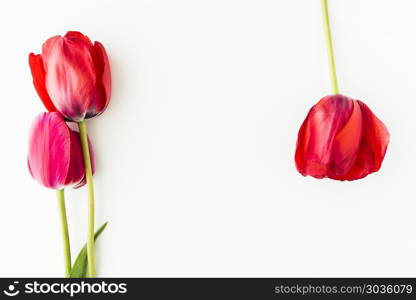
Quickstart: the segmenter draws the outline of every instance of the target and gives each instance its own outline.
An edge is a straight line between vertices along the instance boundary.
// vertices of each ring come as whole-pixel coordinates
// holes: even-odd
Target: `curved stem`
[[[86,122],[85,120],[78,123],[80,134],[84,160],[86,180],[89,192],[89,196],[88,225],[87,253],[88,261],[88,277],[92,278],[96,277],[95,267],[94,250],[94,190],[92,172],[90,156],[89,145],[88,141],[87,132]]]
[[[334,94],[338,94],[339,90],[336,72],[335,63],[334,52],[332,42],[331,32],[329,18],[328,7],[327,0],[322,0],[322,6],[324,22],[326,36],[329,59],[331,76],[332,88],[332,90]]]
[[[61,219],[62,233],[64,253],[65,267],[65,277],[69,278],[70,277],[71,267],[71,255],[70,248],[69,233],[66,213],[65,202],[64,193],[64,189],[60,189],[62,190],[57,190],[57,196],[59,205],[60,217]]]

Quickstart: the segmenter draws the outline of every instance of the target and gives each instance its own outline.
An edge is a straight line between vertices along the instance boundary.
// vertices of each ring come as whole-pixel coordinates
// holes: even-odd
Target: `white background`
[[[106,112],[88,123],[90,136],[96,150],[98,170],[95,177],[97,226],[108,219],[109,225],[97,243],[97,262],[99,276],[416,276],[416,174],[415,110],[416,106],[416,1],[348,0],[329,1],[335,51],[341,92],[366,102],[391,131],[391,142],[381,171],[357,182],[340,182],[302,177],[296,170],[293,159],[298,129],[310,107],[331,91],[320,4],[319,0],[271,1],[212,0],[208,1],[101,1],[3,1],[0,13],[1,42],[0,53],[1,111],[0,188],[0,276],[62,276],[63,260],[57,202],[54,191],[43,188],[30,177],[26,165],[28,131],[33,118],[44,109],[34,90],[27,60],[29,52],[39,53],[42,44],[47,38],[71,30],[79,30],[104,44],[110,57],[113,77],[112,100]],[[86,239],[87,193],[84,189],[67,191],[67,203],[74,258]]]

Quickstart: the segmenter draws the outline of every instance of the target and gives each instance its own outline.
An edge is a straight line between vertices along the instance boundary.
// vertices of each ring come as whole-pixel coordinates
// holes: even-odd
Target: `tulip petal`
[[[108,57],[104,47],[100,42],[95,42],[91,50],[91,56],[93,60],[95,68],[96,74],[96,91],[95,98],[93,98],[91,104],[90,102],[89,110],[86,115],[86,118],[90,118],[95,116],[99,114],[105,110],[109,102],[111,93],[111,74]]]
[[[331,151],[332,155],[331,162],[328,172],[328,177],[335,179],[347,173],[355,162],[361,141],[362,123],[362,119],[360,107],[356,100],[353,100],[353,110],[350,117],[345,125],[336,135]]]
[[[363,126],[361,142],[356,161],[349,172],[343,176],[342,180],[354,180],[359,179],[379,170],[382,164],[388,145],[390,135],[386,127],[381,120],[378,119],[372,112],[367,105],[362,102],[357,100],[361,110],[363,119]]]
[[[92,47],[92,43],[90,39],[85,35],[78,31],[69,31],[65,34],[64,38],[67,39],[72,40],[76,43],[82,43],[88,48]]]
[[[83,120],[94,93],[96,79],[95,74],[95,68],[90,53],[88,41],[84,38],[75,38],[72,32],[68,37],[54,37],[45,42],[43,46],[42,57],[43,55],[46,74],[46,80],[45,82],[46,88],[57,109],[68,119],[74,121],[79,121]]]
[[[78,132],[71,130],[70,129],[71,151],[71,156],[70,161],[71,161],[66,179],[66,182],[73,182],[78,184],[75,187],[81,182],[80,179],[80,170],[82,170],[82,176],[83,176],[85,172],[83,171],[85,170],[84,166],[82,150],[80,137]]]
[[[328,169],[331,165],[332,159],[332,148],[337,134],[345,125],[350,118],[353,108],[353,101],[347,97],[340,95],[331,95],[323,98],[311,109],[301,127],[299,131],[295,157],[297,170],[304,176],[309,175],[318,178],[323,178],[328,176]]]
[[[52,112],[57,111],[55,107],[50,98],[45,86],[45,72],[42,57],[40,54],[36,55],[30,52],[29,57],[29,65],[31,70],[33,81],[34,86],[38,94],[47,110]]]
[[[60,188],[65,181],[69,167],[69,159],[70,155],[69,146],[69,130],[64,121],[59,120],[60,117],[58,113],[42,113],[35,121],[31,130],[29,145],[29,155],[28,159],[31,173],[35,179],[47,187],[56,189]]]

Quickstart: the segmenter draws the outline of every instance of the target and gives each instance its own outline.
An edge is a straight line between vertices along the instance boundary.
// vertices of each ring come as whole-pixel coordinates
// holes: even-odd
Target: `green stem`
[[[86,122],[85,120],[78,123],[80,134],[85,168],[86,180],[89,192],[89,205],[88,216],[89,214],[88,223],[88,233],[87,246],[88,268],[88,277],[92,278],[96,277],[95,267],[94,248],[94,190],[92,172],[90,155],[88,139],[87,134],[87,129]]]
[[[57,190],[57,195],[59,206],[60,215],[61,219],[62,233],[64,252],[65,266],[65,277],[69,278],[70,277],[71,267],[71,255],[70,248],[69,233],[66,213],[65,202],[64,193],[64,189],[59,189],[61,190]]]
[[[328,7],[327,0],[322,0],[322,6],[324,22],[326,36],[329,59],[331,76],[332,88],[332,90],[334,94],[338,94],[339,90],[336,72],[335,63],[334,52],[332,42],[331,32],[329,18]]]

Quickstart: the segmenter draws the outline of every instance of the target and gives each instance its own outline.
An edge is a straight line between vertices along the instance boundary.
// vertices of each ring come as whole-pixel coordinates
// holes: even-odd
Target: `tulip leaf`
[[[85,278],[87,273],[88,260],[87,255],[87,246],[86,243],[79,253],[74,263],[70,273],[70,278]],[[106,227],[108,223],[109,222],[106,222],[95,232],[94,237],[94,241],[97,241],[96,240]]]

